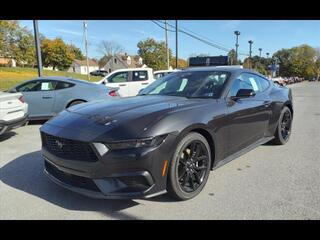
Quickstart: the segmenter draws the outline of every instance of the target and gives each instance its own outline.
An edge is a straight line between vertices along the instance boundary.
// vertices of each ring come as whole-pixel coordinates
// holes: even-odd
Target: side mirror
[[[252,89],[239,89],[236,95],[237,96],[233,96],[231,97],[233,101],[234,100],[235,100],[243,98],[247,98],[252,97],[256,95],[255,91]]]

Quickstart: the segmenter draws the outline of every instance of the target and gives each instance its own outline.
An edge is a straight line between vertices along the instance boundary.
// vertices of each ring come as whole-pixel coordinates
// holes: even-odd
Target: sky
[[[249,45],[248,40],[253,40],[252,51],[252,55],[259,55],[258,48],[262,48],[262,56],[266,56],[265,53],[269,52],[270,56],[279,49],[285,48],[289,48],[303,44],[308,44],[314,47],[320,47],[320,20],[301,20],[179,20],[178,25],[181,29],[191,32],[229,49],[235,48],[235,38],[234,31],[237,30],[241,32],[239,39],[239,53],[249,54]],[[150,20],[88,20],[88,54],[90,58],[99,58],[103,55],[99,46],[103,40],[108,41],[115,41],[123,47],[126,53],[132,55],[137,54],[137,43],[141,40],[149,38],[153,38],[158,41],[165,41],[165,31]],[[77,46],[84,52],[83,21],[77,20],[38,20],[39,31],[48,38],[53,39],[60,36],[67,43],[71,43]],[[226,55],[226,52],[205,44],[182,33],[178,34],[178,48],[179,58],[187,59],[193,54]],[[168,32],[168,43],[172,51],[175,56],[175,32]],[[33,25],[32,20],[20,20],[20,24],[33,31]],[[170,19],[168,23],[174,26],[176,21]],[[238,56],[242,59],[246,56]]]

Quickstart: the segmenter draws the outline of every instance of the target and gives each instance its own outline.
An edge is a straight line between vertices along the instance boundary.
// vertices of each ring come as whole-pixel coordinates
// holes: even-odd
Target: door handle
[[[141,85],[148,85],[148,83],[141,83]]]
[[[41,98],[45,99],[52,99],[52,97],[44,96],[44,97]]]
[[[126,84],[119,84],[119,86],[126,86]]]

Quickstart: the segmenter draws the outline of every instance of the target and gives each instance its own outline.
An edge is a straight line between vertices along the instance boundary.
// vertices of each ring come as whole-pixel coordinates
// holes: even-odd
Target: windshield
[[[230,75],[230,72],[214,71],[191,71],[189,72],[184,72],[172,73],[165,76],[154,82],[140,92],[139,95],[159,95],[178,96],[190,98],[218,98],[226,82]]]

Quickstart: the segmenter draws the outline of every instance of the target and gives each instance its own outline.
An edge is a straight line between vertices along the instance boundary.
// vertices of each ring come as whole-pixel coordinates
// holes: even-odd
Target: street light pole
[[[179,21],[175,20],[176,35],[176,70],[178,67],[178,22]]]
[[[261,60],[261,56],[262,48],[257,49],[259,50],[259,57]]]
[[[252,68],[251,63],[252,48],[253,41],[251,40],[248,41],[249,45],[249,68],[251,69]]]
[[[38,76],[41,77],[42,75],[42,62],[41,53],[39,37],[38,25],[38,21],[37,20],[33,20],[34,31],[35,41],[36,52],[37,58],[38,72]]]
[[[86,59],[87,73],[87,77],[89,81],[90,79],[89,66],[88,53],[88,49],[87,34],[87,23],[85,20],[83,23],[84,28],[85,42]]]
[[[238,46],[239,48],[238,40],[240,33],[239,31],[235,31],[234,33],[236,36],[236,45],[235,43],[236,49],[235,57],[236,59],[236,65],[238,62]]]
[[[167,20],[165,20],[165,33],[166,49],[166,56],[167,68],[169,71],[169,64],[170,66],[169,59],[169,55],[168,40],[168,33],[167,24]]]

